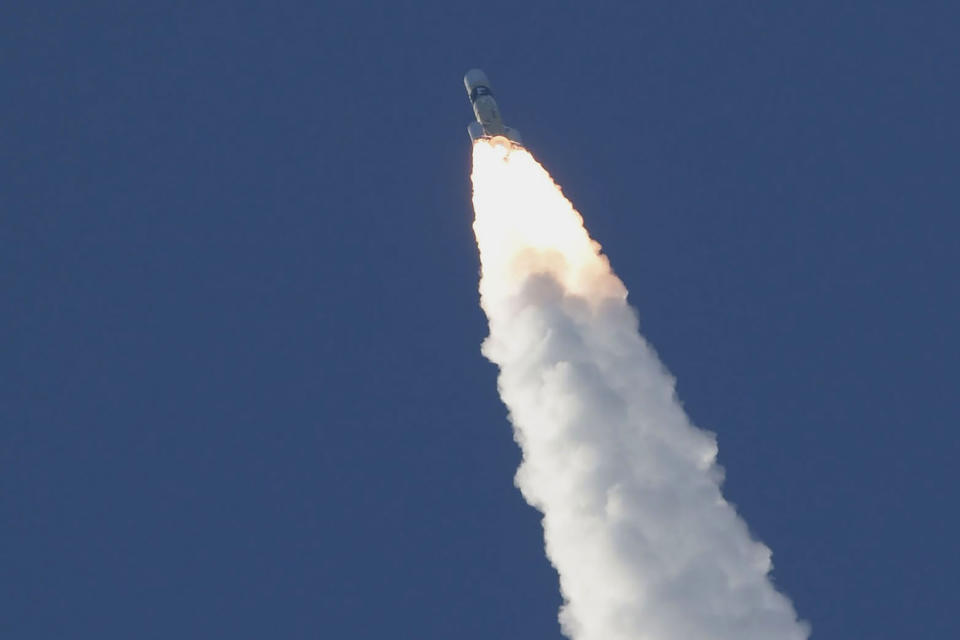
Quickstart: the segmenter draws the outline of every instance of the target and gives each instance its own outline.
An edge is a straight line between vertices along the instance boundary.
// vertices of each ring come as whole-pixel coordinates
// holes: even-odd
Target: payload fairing
[[[483,138],[505,137],[518,144],[522,144],[520,136],[518,131],[504,125],[490,87],[490,83],[483,71],[479,69],[471,69],[464,77],[464,83],[477,120],[468,125],[468,132],[472,140]]]

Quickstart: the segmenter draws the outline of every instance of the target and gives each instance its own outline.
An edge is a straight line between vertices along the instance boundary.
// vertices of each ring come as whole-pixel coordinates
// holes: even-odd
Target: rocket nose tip
[[[467,71],[463,78],[465,82],[473,85],[478,84],[487,84],[488,82],[486,75],[480,68],[474,68]]]

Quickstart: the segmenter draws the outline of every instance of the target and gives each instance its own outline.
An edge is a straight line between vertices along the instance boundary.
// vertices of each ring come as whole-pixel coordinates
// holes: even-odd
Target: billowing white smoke
[[[515,481],[529,503],[542,511],[547,554],[558,571],[564,602],[559,617],[564,634],[576,640],[802,640],[810,635],[806,624],[798,621],[791,602],[770,583],[771,551],[751,538],[747,527],[720,493],[723,471],[715,462],[717,447],[713,434],[692,426],[674,394],[674,381],[639,333],[636,316],[626,301],[626,290],[583,227],[582,220],[546,172],[527,151],[481,140],[474,145],[473,198],[476,216],[474,227],[481,255],[481,302],[491,328],[482,353],[500,367],[499,387],[524,456]]]

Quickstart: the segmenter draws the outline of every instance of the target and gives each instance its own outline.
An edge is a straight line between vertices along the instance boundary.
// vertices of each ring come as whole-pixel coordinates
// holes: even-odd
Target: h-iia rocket
[[[472,140],[502,136],[518,144],[522,144],[520,136],[518,131],[504,125],[490,87],[490,83],[483,71],[479,69],[471,69],[464,77],[464,83],[475,114],[476,120],[468,125],[468,132]]]

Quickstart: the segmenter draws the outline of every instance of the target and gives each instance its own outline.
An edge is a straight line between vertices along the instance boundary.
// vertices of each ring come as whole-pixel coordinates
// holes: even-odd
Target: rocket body
[[[473,141],[483,138],[505,137],[516,143],[521,144],[519,132],[512,128],[505,126],[500,115],[499,109],[493,95],[489,81],[483,71],[479,69],[472,69],[465,74],[464,79],[465,87],[473,108],[476,120],[468,125],[468,133]]]

